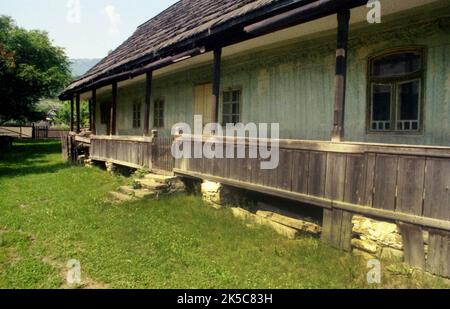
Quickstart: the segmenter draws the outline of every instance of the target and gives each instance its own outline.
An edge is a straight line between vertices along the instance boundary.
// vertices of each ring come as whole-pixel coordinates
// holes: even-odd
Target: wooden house
[[[143,167],[217,182],[310,204],[324,209],[324,238],[337,247],[349,249],[348,226],[353,213],[402,224],[406,260],[415,266],[426,267],[435,273],[450,276],[450,98],[450,0],[384,0],[378,1],[350,0],[182,0],[139,27],[133,35],[86,74],[66,88],[59,99],[72,101],[72,131],[81,131],[74,115],[82,99],[89,99],[91,114],[90,154],[94,160],[107,161],[136,168]],[[170,154],[172,126],[181,122],[193,125],[194,115],[202,115],[205,122],[232,123],[280,123],[280,163],[276,170],[262,170],[258,168],[259,159],[174,159]],[[430,232],[429,251],[425,260],[421,230]],[[376,21],[377,7],[381,8],[381,24]]]

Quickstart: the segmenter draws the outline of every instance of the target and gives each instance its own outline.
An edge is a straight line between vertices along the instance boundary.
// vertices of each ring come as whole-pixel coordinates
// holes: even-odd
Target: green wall
[[[450,25],[448,17],[439,19],[426,14],[420,14],[401,18],[392,18],[380,25],[369,26],[368,24],[352,27],[349,45],[347,96],[345,122],[345,139],[351,141],[408,144],[441,145],[450,146]],[[242,87],[242,122],[270,122],[280,123],[280,137],[289,139],[330,140],[334,94],[335,34],[329,33],[319,38],[309,38],[245,55],[224,59],[222,73],[222,90],[232,87]],[[426,62],[424,120],[424,129],[421,134],[409,135],[381,134],[370,134],[366,133],[367,111],[367,80],[368,56],[396,47],[406,47],[412,45],[418,45],[426,47]],[[210,82],[212,78],[212,64],[154,79],[153,100],[162,96],[165,100],[165,127],[160,134],[168,135],[173,124],[180,122],[192,123],[193,118],[192,111],[195,85]],[[120,87],[118,91],[118,112],[117,117],[118,133],[122,135],[142,135],[142,128],[138,130],[132,129],[132,102],[140,99],[144,110],[144,83],[139,83],[133,86]],[[98,101],[110,99],[106,94]],[[97,125],[98,130],[107,129]],[[153,124],[153,110],[150,123]],[[440,12],[444,15],[450,12]],[[99,124],[99,110],[97,118]]]

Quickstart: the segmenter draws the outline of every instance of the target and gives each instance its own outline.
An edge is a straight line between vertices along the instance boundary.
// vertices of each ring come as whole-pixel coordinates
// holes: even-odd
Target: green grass
[[[19,142],[10,153],[0,154],[0,288],[65,288],[66,262],[72,258],[81,261],[83,287],[138,288],[357,288],[378,287],[448,287],[444,281],[391,266],[396,272],[383,270],[383,284],[379,286],[366,285],[366,267],[360,259],[322,245],[319,239],[307,237],[294,241],[287,240],[267,228],[251,226],[234,218],[228,210],[216,210],[206,206],[198,197],[181,195],[165,198],[159,201],[144,201],[121,204],[112,204],[106,201],[106,193],[131,180],[109,174],[101,170],[70,166],[61,162],[59,142]]]

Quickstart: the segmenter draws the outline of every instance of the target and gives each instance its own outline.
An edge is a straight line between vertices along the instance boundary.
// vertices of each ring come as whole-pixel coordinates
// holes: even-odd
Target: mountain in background
[[[90,69],[98,63],[101,59],[71,59],[70,62],[71,62],[71,66],[70,66],[72,74],[75,77],[79,77],[84,74]]]

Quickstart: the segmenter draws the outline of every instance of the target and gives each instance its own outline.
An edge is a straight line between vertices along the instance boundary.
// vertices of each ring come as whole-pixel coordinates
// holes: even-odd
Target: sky
[[[46,30],[56,46],[63,47],[70,58],[102,58],[128,38],[136,29],[140,25],[179,0],[15,0],[11,1],[0,0],[0,15],[7,15],[12,17],[21,28]]]

